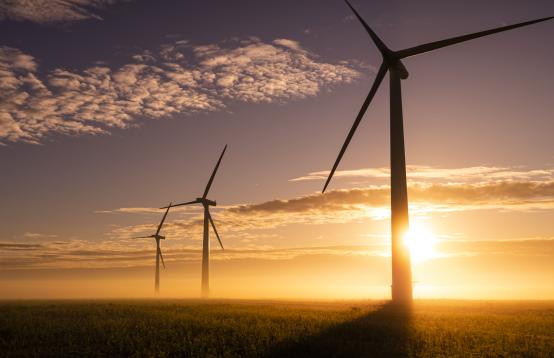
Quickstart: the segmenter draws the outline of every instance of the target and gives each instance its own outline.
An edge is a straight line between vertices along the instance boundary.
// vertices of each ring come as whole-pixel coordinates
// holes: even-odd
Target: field
[[[436,357],[554,357],[554,302],[417,301],[411,311],[374,301],[314,302],[254,301],[217,301],[137,300],[133,301],[8,301],[0,303],[0,351],[3,356],[158,356],[215,357]]]

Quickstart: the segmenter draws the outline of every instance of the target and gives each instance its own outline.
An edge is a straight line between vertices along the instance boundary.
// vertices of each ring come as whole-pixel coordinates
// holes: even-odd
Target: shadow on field
[[[409,356],[409,332],[411,317],[411,308],[399,306],[388,303],[377,309],[351,321],[338,324],[311,336],[304,337],[296,341],[286,341],[276,346],[269,352],[268,357],[405,357]]]

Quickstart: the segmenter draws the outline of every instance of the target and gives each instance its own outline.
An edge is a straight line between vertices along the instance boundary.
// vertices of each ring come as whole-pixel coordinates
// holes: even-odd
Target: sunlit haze
[[[225,250],[210,230],[210,295],[217,298],[354,299],[391,297],[391,219],[389,117],[389,80],[384,79],[324,195],[322,187],[382,62],[378,50],[343,1],[162,1],[85,1],[53,3],[49,11],[37,11],[29,1],[19,1],[16,8],[0,7],[0,299],[41,298],[154,297],[156,239],[138,237],[154,235],[167,205],[200,199],[221,151],[228,146],[207,198],[218,203],[209,209]],[[511,299],[554,299],[554,152],[553,147],[554,21],[547,21],[401,60],[411,75],[402,84],[410,229],[403,239],[411,254],[415,298]],[[356,8],[394,51],[445,38],[553,15],[552,0],[426,1],[357,1]],[[171,208],[159,237],[165,268],[160,267],[160,297],[200,297],[203,218],[202,204]]]

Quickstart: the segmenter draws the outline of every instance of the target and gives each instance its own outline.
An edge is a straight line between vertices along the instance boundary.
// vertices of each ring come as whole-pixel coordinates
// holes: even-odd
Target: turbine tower
[[[174,207],[197,204],[202,204],[204,209],[203,241],[202,262],[202,273],[201,294],[202,298],[208,298],[209,294],[209,261],[210,253],[209,230],[210,223],[222,249],[224,248],[213,220],[209,211],[209,206],[217,206],[216,201],[209,200],[207,197],[215,176],[227,147],[226,144],[220,156],[208,182],[202,197],[192,201],[178,204],[172,206]]]
[[[389,72],[390,88],[390,155],[391,177],[391,223],[392,245],[392,301],[398,303],[409,303],[412,299],[412,279],[410,253],[403,241],[404,236],[407,232],[409,227],[408,201],[407,192],[403,121],[401,87],[401,80],[407,79],[409,74],[402,61],[405,58],[435,50],[481,37],[553,19],[554,17],[548,17],[488,30],[429,43],[398,51],[389,49],[352,6],[349,2],[345,0],[347,4],[361,23],[382,55],[383,61],[379,69],[375,80],[350,130],[328,177],[323,189],[325,191],[360,122],[387,72]]]
[[[165,270],[165,264],[161,250],[160,245],[160,240],[165,240],[165,236],[160,235],[160,232],[167,216],[172,203],[170,203],[165,212],[155,234],[147,236],[135,237],[135,239],[148,238],[154,238],[156,241],[156,259],[155,282],[155,292],[159,294],[160,271],[159,264],[161,259],[164,268]]]

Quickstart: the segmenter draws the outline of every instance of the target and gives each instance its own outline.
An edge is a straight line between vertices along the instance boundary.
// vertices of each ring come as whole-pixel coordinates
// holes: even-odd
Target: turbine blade
[[[539,19],[492,29],[470,34],[455,37],[425,44],[417,46],[396,52],[397,55],[400,59],[431,51],[445,47],[478,38],[501,32],[537,23],[553,19],[554,17],[548,17]]]
[[[155,236],[153,235],[151,235],[149,236],[133,237],[130,239],[136,239],[151,238]]]
[[[161,249],[162,248],[158,248],[159,251],[158,252],[160,256],[162,263],[164,270],[165,268],[165,264]]]
[[[348,0],[345,0],[346,3],[366,30],[373,41],[383,56],[384,56],[392,52],[382,41],[377,35],[362,18],[359,14],[350,3]]]
[[[187,205],[190,205],[195,204],[200,202],[197,200],[193,200],[195,201],[186,202],[178,204],[168,206],[160,208],[161,209],[166,209],[171,207],[175,207]]]
[[[204,200],[207,196],[209,191],[220,164],[223,156],[227,148],[227,146],[226,144],[214,169],[207,185],[205,189],[204,193],[202,197]]]
[[[331,179],[339,164],[357,128],[367,109],[378,89],[388,69],[386,64],[383,62],[378,72],[375,80],[370,91],[363,104],[343,145],[335,162],[324,186],[322,193],[324,193],[331,180]]]
[[[170,202],[169,206],[168,206],[164,215],[157,229],[156,236],[159,235],[160,232],[166,218],[171,207],[172,207],[172,203]]]
[[[208,217],[212,227],[214,231],[222,249],[224,250],[224,248],[222,242],[220,238],[214,222],[208,210]]]

